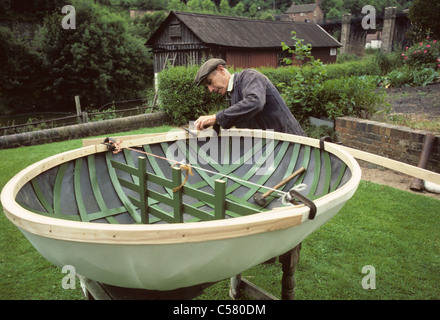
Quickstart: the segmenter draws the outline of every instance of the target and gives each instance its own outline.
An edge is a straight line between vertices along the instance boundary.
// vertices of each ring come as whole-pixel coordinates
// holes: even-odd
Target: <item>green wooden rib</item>
[[[114,224],[118,223],[116,219],[112,216],[125,211],[124,207],[117,208],[109,210],[101,193],[96,174],[95,158],[94,154],[87,157],[88,164],[89,176],[93,193],[97,203],[100,209],[99,216],[97,213],[89,214],[90,221],[102,218],[106,218],[107,222]]]
[[[315,194],[318,184],[321,171],[321,164],[320,149],[316,148],[315,150],[314,148],[314,156],[315,164],[313,178],[307,197],[311,199]]]
[[[75,162],[74,175],[74,189],[75,197],[79,213],[82,221],[85,222],[89,222],[89,220],[87,212],[84,203],[81,191],[81,179],[80,179],[82,164],[82,158],[78,158]]]
[[[126,149],[122,150],[125,161],[119,162],[114,160],[111,152],[104,153],[107,169],[115,191],[123,205],[119,207],[109,209],[104,199],[98,180],[95,161],[97,155],[86,156],[87,164],[84,157],[60,165],[56,174],[53,193],[53,205],[46,199],[37,179],[30,180],[36,199],[42,204],[32,211],[43,215],[78,221],[92,221],[105,218],[109,223],[119,223],[115,216],[129,213],[136,223],[154,223],[161,220],[169,223],[190,222],[204,220],[224,219],[226,216],[235,217],[262,212],[267,210],[249,201],[253,194],[261,189],[260,185],[265,185],[272,175],[267,173],[259,177],[255,176],[272,154],[268,150],[269,139],[260,139],[238,158],[236,163],[232,163],[232,137],[228,137],[223,143],[227,144],[223,152],[216,157],[209,153],[198,144],[190,144],[187,140],[178,145],[185,154],[187,162],[196,156],[208,165],[203,165],[202,170],[197,170],[197,164],[193,165],[193,170],[202,181],[190,184],[191,179],[176,193],[172,189],[180,185],[183,179],[180,168],[172,167],[172,180],[167,179],[162,169],[163,165],[158,161],[164,161],[150,155],[139,157],[137,169],[135,165],[134,153]],[[302,153],[302,166],[307,170],[313,157],[315,165],[308,174],[314,176],[307,176],[311,181],[307,197],[313,200],[338,188],[348,167],[342,162],[336,179],[332,185],[332,164],[331,155],[325,151],[296,143],[275,140],[273,151],[275,155],[273,166],[278,167],[286,156],[290,157],[285,172],[280,172],[279,176],[287,177],[299,166],[298,159]],[[78,215],[61,214],[61,190],[66,171],[73,164],[73,186]],[[89,180],[93,196],[99,208],[99,212],[88,213],[80,184],[88,183]],[[252,158],[256,153],[263,150],[266,145],[266,151],[260,160],[255,162],[243,176],[236,176],[235,170]],[[161,150],[157,155],[166,155],[169,145],[165,143],[159,143]],[[132,177],[127,180],[119,178],[116,170],[122,170]],[[126,194],[123,187],[139,193],[138,199]],[[304,182],[306,172],[296,178],[294,185]],[[85,164],[88,169],[88,179],[82,179],[81,174]],[[164,188],[158,192],[148,188],[152,183]],[[144,145],[143,150],[153,154],[151,145]],[[184,196],[190,197],[194,204],[183,203]],[[228,187],[224,176],[230,177],[234,182]],[[244,196],[236,197],[234,191],[242,187],[241,192]],[[247,181],[256,180],[255,185],[233,179],[236,178]],[[206,187],[211,188],[213,192],[204,192],[197,189]],[[276,198],[272,196],[267,199],[267,205]],[[188,218],[183,222],[184,213],[193,217]],[[219,163],[216,159],[222,159],[227,165]],[[207,173],[204,168],[217,173]],[[316,194],[319,186],[320,194]]]
[[[330,192],[331,192],[335,191],[338,187],[344,175],[347,168],[346,164],[344,162],[343,165],[342,165],[338,176],[334,184],[331,188]]]
[[[38,200],[48,213],[53,214],[54,214],[54,211],[52,207],[45,197],[44,196],[42,192],[38,182],[37,179],[32,179],[31,182],[31,184],[36,195]]]
[[[133,205],[141,208],[146,208],[153,215],[169,223],[176,223],[183,222],[183,213],[185,212],[199,219],[206,220],[212,220],[220,217],[224,217],[226,210],[234,211],[238,214],[252,214],[260,211],[238,204],[234,203],[229,200],[222,201],[223,205],[217,209],[213,209],[213,213],[206,212],[198,209],[192,205],[190,206],[182,202],[182,198],[183,194],[193,197],[213,206],[220,200],[216,198],[225,199],[225,182],[217,180],[215,183],[214,195],[193,188],[185,185],[170,196],[151,190],[146,191],[146,183],[143,185],[138,185],[122,178],[118,178],[119,184],[140,194],[146,193],[148,197],[173,208],[173,214],[164,211],[158,207],[147,206],[147,199],[141,197],[138,199],[128,196]],[[172,172],[173,180],[168,180],[165,178],[159,177],[154,174],[146,172],[146,158],[140,156],[138,169],[134,167],[112,160],[110,161],[114,168],[130,173],[139,177],[139,182],[155,179],[157,183],[174,188],[181,185],[182,179],[180,168],[173,167]],[[147,223],[149,221],[142,219]],[[143,178],[140,177],[143,173]]]
[[[233,185],[226,189],[227,198],[244,205],[251,206],[258,210],[260,207],[248,202],[247,199],[238,198],[231,194],[235,190],[242,185],[246,187],[250,187],[250,184],[241,182],[233,179],[235,177],[245,180],[250,179],[258,170],[264,162],[262,160],[260,164],[255,164],[244,177],[238,177],[232,173],[235,170],[242,164],[246,162],[258,151],[262,149],[266,142],[266,139],[261,139],[254,147],[249,150],[239,159],[238,163],[234,165],[224,166],[219,164],[211,157],[205,153],[199,152],[199,148],[195,150],[197,155],[202,158],[204,162],[209,164],[213,169],[218,171],[221,175],[227,175],[234,181]],[[204,171],[196,169],[204,181],[202,181],[197,184],[192,185],[197,188],[203,187],[209,184],[213,189],[213,181],[216,177],[216,175],[211,177]],[[266,161],[270,154],[266,153],[263,159]],[[279,141],[275,141],[273,149],[275,150]],[[193,165],[194,169],[198,167]],[[230,158],[228,161],[233,162]],[[206,158],[202,157],[206,154]],[[179,145],[180,149],[183,146]],[[217,176],[221,177],[223,176],[219,175]],[[186,151],[182,149],[181,151]],[[189,155],[187,159],[188,161]]]
[[[60,165],[58,169],[54,185],[54,193],[53,191],[54,197],[54,213],[57,215],[61,215],[61,191],[62,183],[67,167],[67,163],[63,163],[65,164]]]
[[[302,183],[304,179],[307,172],[310,161],[311,151],[311,147],[307,145],[305,146],[304,147],[304,153],[302,166],[306,169],[305,170],[298,178],[297,183],[300,184]]]
[[[108,171],[113,185],[117,194],[127,211],[130,215],[135,221],[137,223],[141,223],[141,218],[137,212],[136,211],[136,207],[132,205],[132,204],[123,191],[118,181],[118,180],[115,169],[112,167],[111,162],[111,154],[112,153],[108,152],[105,154]]]
[[[323,151],[324,162],[325,168],[325,177],[323,189],[321,196],[322,195],[329,193],[330,186],[331,180],[331,176],[332,172],[331,167],[331,162],[329,153],[327,151]]]

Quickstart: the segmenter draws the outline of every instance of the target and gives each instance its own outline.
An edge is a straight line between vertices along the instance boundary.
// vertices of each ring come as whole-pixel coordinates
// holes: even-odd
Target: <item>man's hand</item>
[[[196,130],[202,130],[206,128],[215,124],[216,122],[216,115],[210,115],[206,116],[202,116],[197,119],[194,123]]]

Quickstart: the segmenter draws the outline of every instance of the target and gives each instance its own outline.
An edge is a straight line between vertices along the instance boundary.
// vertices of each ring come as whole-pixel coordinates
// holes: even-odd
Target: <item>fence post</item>
[[[77,116],[78,120],[78,124],[81,124],[82,123],[81,114],[81,109],[80,100],[79,96],[75,96],[75,101]]]
[[[82,117],[82,123],[88,123],[88,114],[87,112],[83,112],[81,113]]]

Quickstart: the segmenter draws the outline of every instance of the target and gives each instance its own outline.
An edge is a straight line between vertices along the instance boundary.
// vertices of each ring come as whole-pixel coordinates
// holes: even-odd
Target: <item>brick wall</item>
[[[417,166],[423,146],[424,139],[427,132],[422,130],[415,130],[405,127],[349,117],[336,118],[335,129],[339,138],[345,146],[350,147],[382,156],[409,164]],[[429,159],[427,169],[433,171],[440,173],[440,136],[436,134],[436,138]]]
[[[123,132],[148,127],[152,127],[165,124],[168,120],[167,115],[161,111],[156,113],[146,114],[96,122],[87,123],[43,130],[3,136],[0,137],[0,149],[13,148],[23,146],[28,146],[67,140],[70,139],[77,139],[100,135]]]

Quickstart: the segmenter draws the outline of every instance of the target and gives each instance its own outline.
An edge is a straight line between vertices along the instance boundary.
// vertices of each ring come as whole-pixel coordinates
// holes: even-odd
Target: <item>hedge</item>
[[[358,61],[351,61],[341,64],[324,65],[320,67],[308,66],[304,67],[292,66],[280,68],[259,68],[258,70],[265,74],[279,90],[291,111],[300,122],[305,121],[310,116],[323,116],[332,118],[336,116],[358,116],[362,114],[373,112],[376,106],[384,101],[383,96],[374,92],[375,86],[375,76],[381,75],[382,70],[372,57]],[[213,114],[227,106],[225,99],[221,95],[209,93],[205,88],[195,86],[194,79],[200,65],[187,66],[178,66],[164,70],[159,75],[159,96],[161,109],[166,113],[175,125],[181,125],[197,119],[200,115]],[[239,69],[229,69],[231,73],[242,71]],[[372,75],[366,78],[365,75]]]

